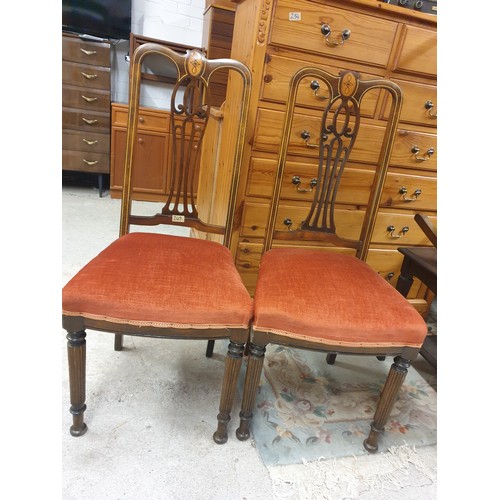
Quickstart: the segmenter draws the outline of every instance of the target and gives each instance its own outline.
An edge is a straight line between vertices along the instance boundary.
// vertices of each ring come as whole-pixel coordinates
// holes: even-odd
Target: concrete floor
[[[286,489],[286,481],[278,481],[291,471],[306,482],[313,481],[306,465],[291,466],[288,470],[265,467],[252,441],[240,442],[235,437],[240,398],[236,397],[228,442],[221,447],[213,442],[226,347],[223,341],[216,342],[213,359],[205,358],[205,342],[149,339],[126,337],[123,352],[113,351],[113,335],[91,331],[87,331],[87,409],[85,416],[89,431],[79,439],[70,436],[69,392],[68,387],[64,331],[61,330],[62,394],[62,499],[67,500],[88,500],[115,499],[145,500],[184,499],[244,500],[340,498],[387,499],[397,498],[430,500],[437,497],[435,476],[436,462],[436,446],[417,451],[418,456],[433,473],[431,480],[415,467],[405,468],[390,488],[367,479],[363,485],[363,466],[367,474],[378,466],[385,478],[390,476],[384,454],[358,458],[356,462],[359,474],[357,487],[346,496],[319,489],[308,493]],[[63,186],[62,205],[62,283],[66,283],[75,272],[118,235],[120,203],[107,195],[101,198],[93,187]],[[349,464],[349,459],[339,459],[336,464]]]

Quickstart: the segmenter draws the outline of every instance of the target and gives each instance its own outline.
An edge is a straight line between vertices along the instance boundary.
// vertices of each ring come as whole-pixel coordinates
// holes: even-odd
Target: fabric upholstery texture
[[[425,321],[408,301],[367,264],[352,256],[318,250],[294,248],[277,248],[266,252],[262,258],[254,298],[254,331],[270,332],[296,338],[344,346],[399,346],[420,347],[425,338],[427,329]]]
[[[244,286],[234,264],[230,251],[220,244],[200,239],[138,232],[128,234],[116,240],[92,260],[73,277],[63,289],[63,314],[137,325],[144,325],[168,328],[247,328],[252,315],[252,300]]]

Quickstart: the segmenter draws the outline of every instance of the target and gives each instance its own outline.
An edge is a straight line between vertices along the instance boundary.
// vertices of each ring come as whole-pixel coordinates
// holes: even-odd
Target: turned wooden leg
[[[85,400],[86,340],[85,341],[86,334],[84,330],[67,334],[67,346],[69,373],[70,393],[70,401],[71,403],[70,412],[73,416],[73,424],[70,429],[71,435],[76,437],[84,434],[87,430],[87,426],[84,421],[84,413],[86,409]]]
[[[253,416],[252,412],[255,404],[256,395],[260,380],[266,348],[255,344],[250,344],[249,354],[243,396],[242,405],[240,413],[240,425],[236,432],[237,438],[241,441],[248,439],[250,435],[250,423]]]
[[[397,398],[400,389],[406,376],[410,363],[411,362],[399,356],[395,357],[383,388],[377,408],[371,426],[370,434],[364,442],[365,449],[371,453],[377,452],[378,448],[378,441],[379,437],[384,431],[384,427],[388,420],[391,411]]]
[[[243,358],[244,344],[229,342],[228,351],[225,362],[225,369],[221,394],[219,412],[217,417],[218,423],[217,429],[213,436],[214,441],[218,444],[224,444],[228,440],[227,427],[231,417],[230,416],[237,382]]]
[[[208,358],[212,357],[214,348],[215,340],[209,340],[207,343],[206,353],[206,357]]]
[[[121,334],[115,334],[114,343],[114,350],[117,351],[121,351],[123,347],[123,335]]]

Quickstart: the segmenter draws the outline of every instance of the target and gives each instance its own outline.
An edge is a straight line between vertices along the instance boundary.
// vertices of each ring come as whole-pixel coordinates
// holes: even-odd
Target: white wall
[[[201,46],[202,40],[203,16],[205,0],[132,0],[132,33],[139,35],[194,46]],[[128,103],[128,84],[129,64],[125,59],[129,49],[129,41],[125,40],[116,43],[112,52],[112,102]],[[146,106],[163,108],[168,106],[168,95],[152,85],[148,85],[142,93],[141,103]]]

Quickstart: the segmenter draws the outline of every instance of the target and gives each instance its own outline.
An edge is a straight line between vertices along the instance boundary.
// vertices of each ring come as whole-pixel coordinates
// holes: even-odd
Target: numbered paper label
[[[289,12],[289,21],[300,21],[301,19],[301,12]]]
[[[172,215],[172,221],[175,222],[185,222],[185,217],[181,215]]]

